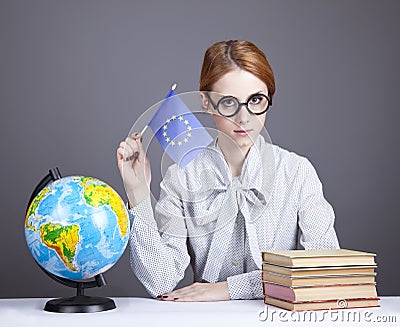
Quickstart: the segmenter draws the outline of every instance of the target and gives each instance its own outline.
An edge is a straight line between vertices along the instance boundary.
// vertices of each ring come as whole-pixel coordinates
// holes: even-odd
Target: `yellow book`
[[[278,299],[270,297],[264,297],[264,303],[278,307],[288,310],[294,311],[315,310],[331,310],[351,308],[379,307],[379,298],[369,298],[349,299],[345,300],[345,299],[336,300],[320,301],[298,302],[291,302]]]
[[[378,266],[343,266],[321,267],[306,267],[294,268],[272,265],[264,263],[262,265],[262,270],[268,272],[280,274],[292,277],[311,276],[339,275],[358,274],[374,274],[375,269]]]
[[[262,258],[264,263],[287,267],[293,268],[300,267],[325,267],[354,265],[367,266],[365,265],[376,266],[375,259],[376,254],[372,253],[358,251],[345,249],[327,249],[325,250],[288,250],[280,251],[262,252]]]
[[[286,286],[311,286],[326,285],[349,284],[356,284],[375,283],[375,274],[358,274],[336,275],[314,276],[291,277],[289,276],[263,271],[262,274],[262,281],[270,282]]]

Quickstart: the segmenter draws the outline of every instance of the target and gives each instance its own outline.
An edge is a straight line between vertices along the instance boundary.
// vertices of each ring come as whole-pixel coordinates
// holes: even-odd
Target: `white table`
[[[400,326],[400,297],[381,297],[379,308],[350,309],[326,311],[328,310],[309,312],[291,312],[264,304],[262,300],[244,300],[213,302],[163,302],[147,298],[114,298],[117,308],[109,311],[94,313],[50,313],[43,310],[44,305],[48,299],[39,298],[23,299],[0,299],[0,327],[29,326],[39,326],[72,327],[83,326],[87,327],[162,326],[200,326],[204,327],[217,326],[244,326],[269,326],[273,325],[288,326],[367,326],[374,327],[378,325],[387,326]],[[376,320],[386,321],[380,323]]]

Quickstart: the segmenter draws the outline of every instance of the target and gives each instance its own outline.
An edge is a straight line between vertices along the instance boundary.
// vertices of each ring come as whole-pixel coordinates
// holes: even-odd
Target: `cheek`
[[[227,118],[216,115],[213,116],[216,128],[221,131],[228,132],[235,130],[240,124],[235,122],[232,118]],[[260,116],[253,116],[249,127],[251,126],[256,132],[260,132],[262,129],[265,123],[266,119],[266,114],[264,114]]]
[[[216,126],[218,130],[223,131],[231,130],[235,125],[231,119],[223,117],[216,115],[214,115],[214,121]]]
[[[263,114],[260,118],[259,116],[260,125],[263,126],[264,126],[266,119],[266,114]]]
[[[260,132],[263,127],[265,123],[266,119],[266,114],[264,114],[260,116],[255,116],[254,119],[254,124],[255,128],[257,128]]]

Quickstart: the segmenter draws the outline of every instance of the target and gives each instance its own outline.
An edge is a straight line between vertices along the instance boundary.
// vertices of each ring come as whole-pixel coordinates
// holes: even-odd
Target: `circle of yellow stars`
[[[172,115],[171,118],[170,118],[166,120],[166,124],[163,125],[163,134],[162,134],[166,142],[172,146],[176,146],[174,145],[180,146],[189,141],[189,139],[192,135],[191,130],[192,132],[192,128],[190,125],[188,120],[186,119],[181,115],[177,117],[176,115]],[[167,131],[168,129],[168,125],[175,120],[177,120],[183,123],[186,127],[187,132],[182,140],[172,140],[171,139],[168,135]]]

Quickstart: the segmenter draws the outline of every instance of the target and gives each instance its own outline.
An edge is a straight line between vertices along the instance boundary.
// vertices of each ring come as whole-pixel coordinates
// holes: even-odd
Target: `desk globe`
[[[84,296],[83,290],[90,287],[101,286],[105,284],[102,274],[113,266],[123,254],[129,238],[130,224],[128,214],[124,204],[118,193],[105,183],[98,179],[92,177],[78,176],[70,176],[62,178],[57,168],[51,170],[47,176],[40,182],[33,193],[27,209],[25,224],[25,235],[28,247],[35,260],[48,275],[57,281],[65,285],[77,288],[77,296],[52,300],[46,303],[45,310],[57,312],[89,312],[109,310],[115,308],[114,302],[108,298]],[[87,281],[94,278],[96,281]]]

